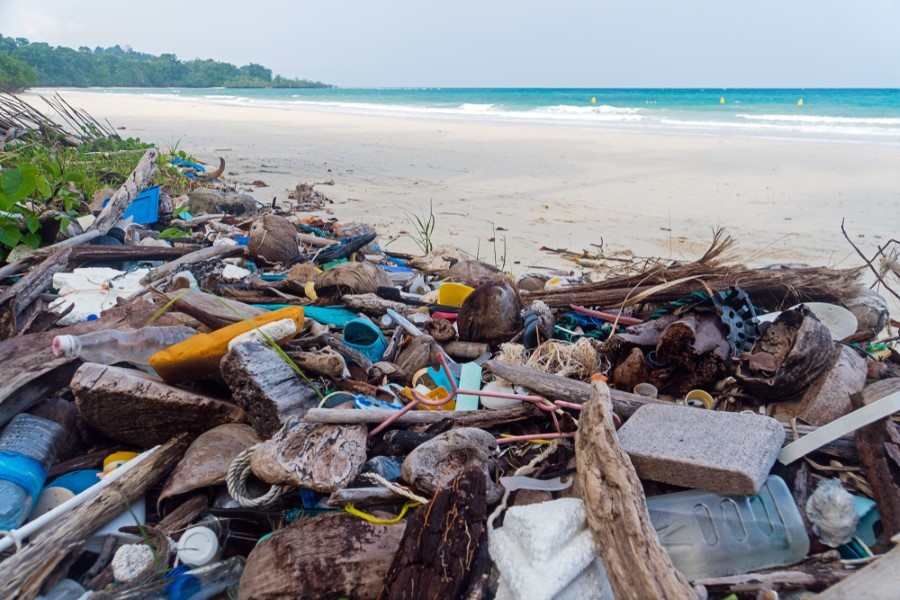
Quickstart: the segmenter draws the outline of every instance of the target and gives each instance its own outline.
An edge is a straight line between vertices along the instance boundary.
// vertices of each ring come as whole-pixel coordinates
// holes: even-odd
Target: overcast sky
[[[756,0],[748,3],[731,0],[616,0],[455,0],[447,3],[424,0],[349,0],[289,1],[205,0],[138,2],[131,0],[0,0],[0,34],[73,47],[121,45],[152,54],[174,53],[181,59],[212,58],[242,65],[255,61],[284,76],[315,79],[342,86],[605,87],[900,87],[900,2],[896,0]]]

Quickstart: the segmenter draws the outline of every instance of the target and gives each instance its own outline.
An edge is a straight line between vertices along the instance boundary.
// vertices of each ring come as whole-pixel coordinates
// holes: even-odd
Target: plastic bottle
[[[58,423],[28,414],[20,414],[10,421],[0,437],[0,530],[9,530],[17,528],[26,520],[39,496],[45,481],[47,469],[52,465],[61,444],[64,430]]]
[[[302,329],[304,314],[302,307],[292,306],[256,316],[252,319],[240,321],[207,334],[200,334],[155,354],[150,358],[150,366],[167,382],[192,381],[218,371],[221,359],[228,353],[228,343],[237,336],[265,324],[287,318],[296,321],[296,332]],[[294,333],[280,340],[292,338]]]
[[[120,362],[127,362],[138,365],[149,365],[151,356],[158,352],[198,334],[194,329],[182,326],[169,326],[167,327],[147,327],[131,332],[112,330],[98,331],[78,336],[64,335],[55,337],[52,343],[53,354],[57,356],[78,357],[85,361],[103,364],[112,364]]]
[[[236,556],[223,561],[190,570],[183,566],[172,570],[163,579],[120,592],[115,597],[120,600],[137,599],[144,600],[200,600],[216,596],[225,592],[236,591],[244,568],[244,558]]]
[[[792,564],[805,558],[809,550],[810,542],[797,506],[785,482],[777,476],[769,476],[756,496],[719,495],[699,490],[693,490],[649,498],[647,504],[653,526],[676,567],[690,580],[694,579],[742,574],[763,568]]]

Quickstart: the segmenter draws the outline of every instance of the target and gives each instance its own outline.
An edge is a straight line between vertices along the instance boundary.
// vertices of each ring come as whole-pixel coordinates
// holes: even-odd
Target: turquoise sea
[[[341,88],[300,90],[282,89],[137,89],[105,88],[88,90],[94,92],[136,94],[215,103],[427,118],[531,122],[573,126],[631,130],[650,130],[663,133],[748,136],[784,139],[807,139],[900,145],[900,89],[648,89],[384,88]]]

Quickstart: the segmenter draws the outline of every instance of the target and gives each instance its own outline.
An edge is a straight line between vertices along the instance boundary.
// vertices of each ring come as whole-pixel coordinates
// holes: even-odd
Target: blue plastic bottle
[[[17,528],[27,519],[43,487],[48,469],[53,463],[60,447],[64,431],[60,425],[53,421],[27,414],[22,414],[15,417],[7,426],[0,437],[0,530],[9,530]]]

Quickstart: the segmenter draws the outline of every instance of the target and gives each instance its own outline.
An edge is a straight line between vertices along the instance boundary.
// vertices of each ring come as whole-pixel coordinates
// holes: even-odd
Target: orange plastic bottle
[[[170,383],[198,379],[217,371],[221,360],[228,351],[228,343],[237,336],[265,324],[284,319],[292,319],[296,324],[297,331],[301,330],[304,319],[303,307],[287,307],[255,317],[247,321],[238,322],[207,334],[198,334],[153,355],[150,359],[150,365],[163,380]],[[292,337],[292,335],[276,341],[283,341]]]

